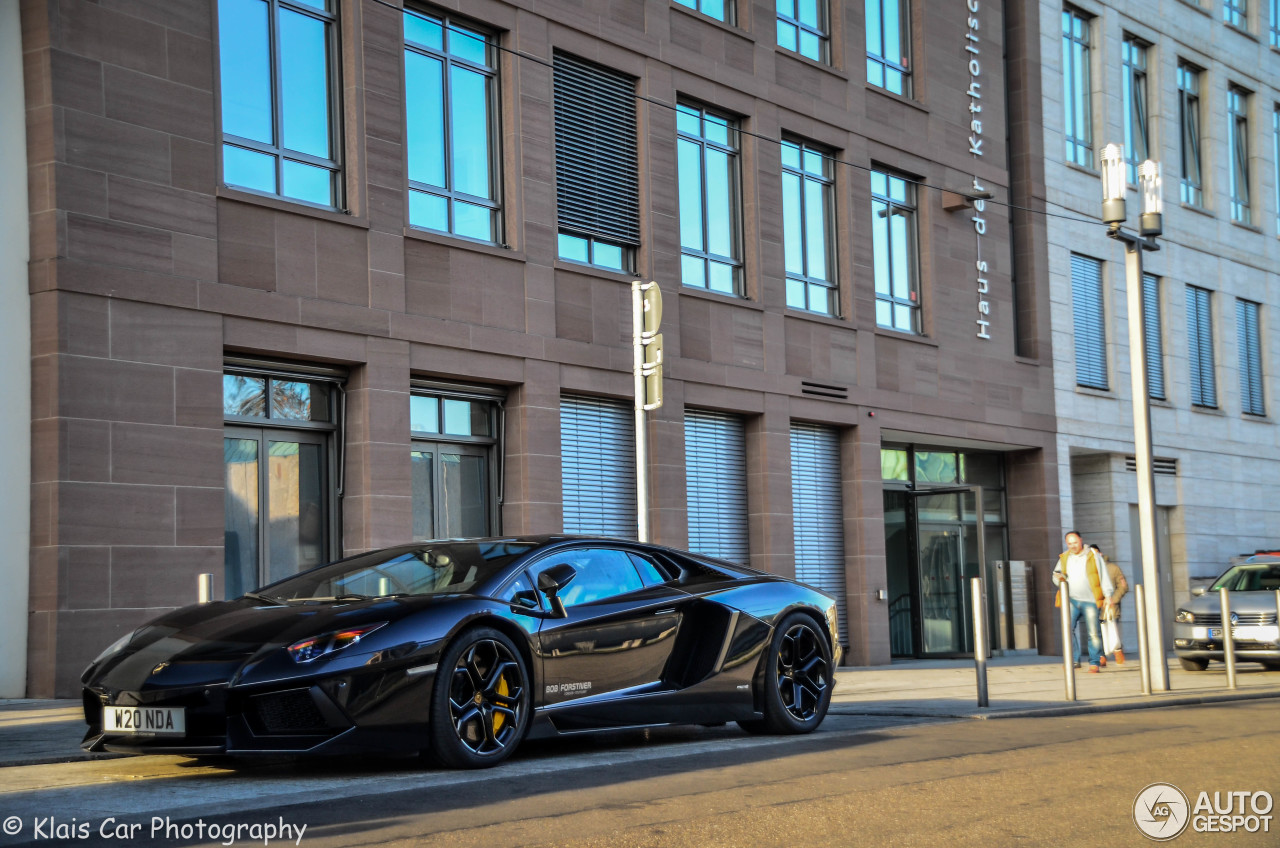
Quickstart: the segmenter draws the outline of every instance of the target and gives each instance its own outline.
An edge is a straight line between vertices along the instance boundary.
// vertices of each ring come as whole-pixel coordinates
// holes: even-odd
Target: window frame
[[[1177,67],[1176,80],[1179,101],[1180,155],[1180,199],[1182,203],[1202,208],[1204,203],[1203,168],[1203,130],[1200,87],[1202,69],[1185,61],[1180,61]]]
[[[918,335],[923,334],[922,301],[919,275],[920,265],[917,182],[893,171],[873,169],[870,174],[870,192],[872,204],[873,254],[873,277],[878,285],[875,292],[877,327]],[[892,227],[887,227],[886,238],[888,256],[882,259],[889,264],[886,272],[890,291],[882,293],[878,286],[881,257],[874,247],[874,234],[878,212],[877,204],[884,204],[885,218],[889,221],[895,213],[907,219],[907,270],[910,294],[915,297],[904,299],[893,294],[894,264],[895,247],[892,237]],[[908,330],[896,325],[898,306],[910,309],[911,326]],[[891,324],[880,322],[880,303],[889,303],[891,311]],[[894,180],[903,184],[903,200],[894,200]],[[876,188],[877,177],[884,178],[885,190],[882,194]]]
[[[913,94],[913,81],[911,68],[913,52],[913,42],[911,24],[911,0],[888,0],[897,4],[897,15],[901,42],[905,55],[898,57],[900,61],[896,61],[885,55],[886,27],[887,14],[885,8],[886,0],[867,0],[865,5],[869,9],[874,5],[877,11],[878,35],[880,46],[879,52],[873,51],[871,42],[872,36],[872,24],[871,15],[866,15],[867,80],[869,84],[901,96],[911,98]],[[896,91],[888,84],[891,69],[901,76],[901,91]],[[880,84],[872,80],[872,66],[879,66]]]
[[[1064,6],[1062,13],[1064,124],[1065,157],[1069,163],[1090,169],[1094,168],[1094,158],[1092,82],[1092,17],[1071,6]]]
[[[1248,0],[1223,0],[1223,21],[1230,26],[1247,31],[1248,27]]]
[[[786,192],[784,184],[783,197],[783,230],[784,276],[786,280],[786,308],[839,318],[838,252],[835,240],[836,222],[834,154],[828,149],[797,138],[783,137],[780,149],[780,159],[784,183],[789,174],[800,181],[800,202],[801,264],[804,272],[794,273],[786,269]],[[812,229],[809,225],[807,208],[804,200],[805,188],[809,182],[821,185],[823,197],[823,231],[825,260],[831,280],[809,275],[809,235]],[[828,310],[813,309],[811,297],[814,286],[826,289]],[[801,283],[804,287],[804,307],[791,304],[791,282]],[[823,170],[820,174],[805,168],[806,153],[820,156]],[[785,149],[789,147],[796,150],[798,167],[786,164]]]
[[[411,475],[413,453],[427,451],[432,452],[432,521],[433,535],[440,536],[439,511],[442,480],[439,460],[441,449],[455,449],[462,455],[479,456],[486,461],[486,526],[484,535],[498,535],[502,531],[500,510],[502,470],[504,399],[503,393],[474,390],[468,391],[466,387],[449,387],[429,381],[415,380],[410,390],[410,413],[409,434]],[[465,401],[471,404],[483,404],[489,433],[485,435],[465,435],[446,432],[444,404],[449,401]],[[437,402],[437,430],[414,430],[412,411],[413,398],[427,398]],[[416,521],[415,505],[411,496],[411,521]]]
[[[410,40],[406,31],[403,38],[402,70],[404,75],[404,91],[408,91],[409,79],[408,56],[411,52],[440,62],[442,67],[441,114],[444,178],[446,185],[438,186],[412,180],[409,171],[411,153],[409,142],[410,110],[415,106],[408,96],[404,96],[407,225],[412,228],[490,244],[501,244],[504,240],[504,220],[502,202],[502,162],[500,102],[501,97],[496,35],[486,29],[443,13],[433,13],[405,6],[401,18],[412,15],[435,24],[442,30],[442,47],[438,48]],[[453,126],[451,108],[453,94],[451,69],[455,65],[485,77],[487,104],[486,126],[489,146],[488,178],[490,198],[483,198],[456,189],[453,165]],[[485,239],[456,232],[455,209],[458,202],[486,208],[489,212],[491,238]],[[446,199],[447,229],[441,229],[412,222],[413,197],[415,193]],[[482,66],[449,51],[447,33],[461,31],[470,36],[483,36],[487,65]]]
[[[829,0],[815,0],[818,21],[816,25],[805,24],[799,18],[799,5],[802,0],[776,0],[775,5],[775,36],[779,48],[819,63],[831,65],[831,19]],[[802,33],[808,33],[816,37],[818,42],[818,57],[810,56],[802,51]],[[780,33],[784,25],[795,30],[795,48],[789,47],[784,44]],[[778,2],[790,2],[792,15],[784,14],[778,7]]]
[[[743,211],[741,165],[741,136],[739,119],[692,101],[681,99],[677,105],[677,203],[681,225],[686,214],[679,170],[679,144],[684,143],[697,145],[700,168],[699,213],[701,217],[702,246],[697,248],[685,244],[682,224],[680,240],[682,265],[680,277],[682,286],[744,298]],[[707,159],[708,148],[718,151],[728,156],[730,169],[727,200],[730,218],[729,226],[732,256],[710,252],[710,213]],[[731,266],[732,291],[725,292],[711,286],[710,263]],[[701,260],[703,269],[703,286],[688,282],[682,268],[685,256]],[[708,137],[706,127],[708,116],[724,123],[728,142],[722,143]],[[680,116],[695,112],[700,134],[694,135],[680,127]]]
[[[1272,120],[1273,162],[1273,177],[1275,197],[1275,222],[1277,229],[1277,234],[1280,234],[1280,102],[1273,103]]]
[[[346,202],[344,154],[341,14],[334,9],[340,0],[322,0],[324,9],[300,0],[259,0],[267,6],[267,42],[271,106],[270,123],[273,142],[268,143],[231,133],[225,127],[224,104],[227,93],[223,80],[222,1],[215,2],[217,50],[218,104],[216,115],[218,127],[217,171],[221,185],[234,190],[327,210],[343,210]],[[283,138],[284,104],[283,62],[281,58],[280,17],[282,9],[322,22],[325,26],[326,92],[328,139],[331,155],[328,159],[285,147]],[[272,157],[275,192],[227,181],[226,150],[229,146]],[[288,161],[329,171],[330,203],[325,203],[286,194],[284,165]]]
[[[1236,85],[1228,84],[1226,98],[1228,122],[1227,143],[1229,160],[1228,173],[1228,184],[1232,221],[1248,225],[1252,223],[1249,158],[1249,129],[1248,114],[1252,93]]]
[[[724,11],[724,15],[719,17],[707,11],[704,7],[710,0],[672,0],[675,4],[731,26],[737,26],[735,0],[720,0],[721,7]]]
[[[1263,371],[1262,327],[1261,312],[1263,307],[1260,303],[1237,297],[1237,339],[1239,358],[1242,414],[1261,417],[1266,417],[1265,381]],[[1258,400],[1256,407],[1254,401],[1255,395]]]
[[[1137,36],[1126,33],[1122,41],[1122,107],[1124,115],[1124,139],[1127,182],[1131,185],[1137,185],[1137,168],[1150,155],[1150,120],[1148,74],[1148,51],[1152,45]]]
[[[1189,388],[1192,406],[1210,409],[1219,408],[1216,384],[1216,357],[1214,349],[1213,320],[1213,292],[1209,289],[1187,284],[1187,303],[1188,341]]]

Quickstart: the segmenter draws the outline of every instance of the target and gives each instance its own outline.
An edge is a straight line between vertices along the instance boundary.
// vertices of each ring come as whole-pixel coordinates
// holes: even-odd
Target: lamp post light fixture
[[[1138,235],[1122,229],[1126,219],[1125,198],[1127,188],[1123,146],[1110,143],[1102,152],[1102,175],[1103,191],[1102,220],[1108,225],[1107,236],[1124,243],[1126,252],[1126,279],[1131,377],[1139,515],[1138,535],[1140,540],[1149,661],[1142,673],[1148,676],[1153,692],[1169,690],[1168,668],[1166,660],[1161,585],[1156,546],[1156,537],[1153,458],[1145,337],[1142,252],[1159,250],[1155,237],[1162,233],[1162,184],[1160,164],[1151,160],[1144,161],[1138,168],[1142,203]]]

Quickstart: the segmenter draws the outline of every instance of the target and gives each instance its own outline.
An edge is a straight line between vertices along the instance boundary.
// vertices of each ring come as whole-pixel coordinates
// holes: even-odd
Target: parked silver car
[[[1218,591],[1225,586],[1230,593],[1231,623],[1236,659],[1260,662],[1270,670],[1280,670],[1280,627],[1277,622],[1277,598],[1275,590],[1280,589],[1280,556],[1256,555],[1230,568],[1207,588],[1197,587],[1191,600],[1176,611],[1174,629],[1174,647],[1183,668],[1189,670],[1204,670],[1210,660],[1224,660],[1221,606]]]

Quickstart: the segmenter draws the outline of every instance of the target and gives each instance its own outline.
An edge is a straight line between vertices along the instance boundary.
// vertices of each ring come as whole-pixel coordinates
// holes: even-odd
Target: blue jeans
[[[1078,601],[1070,598],[1070,618],[1074,643],[1075,638],[1074,633],[1080,618],[1084,617],[1089,648],[1089,662],[1091,666],[1098,666],[1103,646],[1099,620],[1099,612],[1096,603]],[[1074,652],[1073,658],[1079,656],[1079,648],[1073,645]]]

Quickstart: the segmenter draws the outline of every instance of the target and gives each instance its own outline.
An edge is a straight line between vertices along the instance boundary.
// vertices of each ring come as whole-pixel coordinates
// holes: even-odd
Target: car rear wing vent
[[[1177,476],[1177,460],[1174,458],[1157,458],[1153,458],[1153,474],[1165,476]],[[1125,471],[1136,472],[1136,458],[1128,455],[1125,459]]]
[[[801,381],[801,392],[804,394],[835,399],[848,400],[848,388],[846,387],[828,385],[809,381]]]

